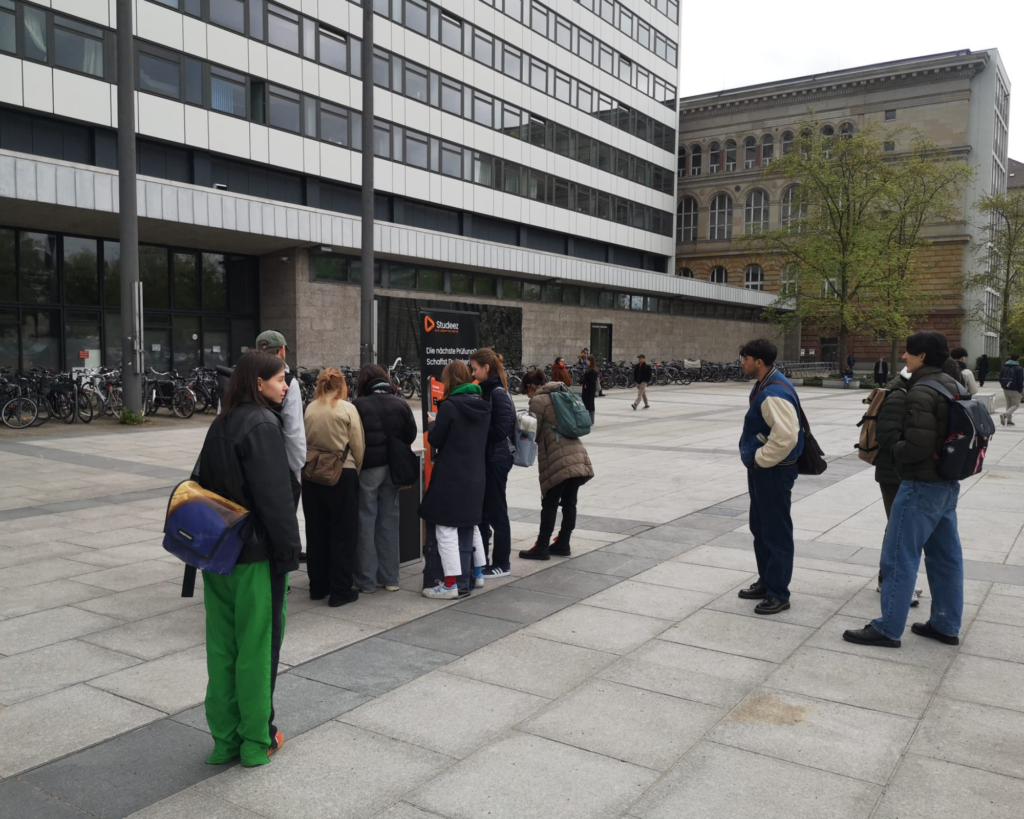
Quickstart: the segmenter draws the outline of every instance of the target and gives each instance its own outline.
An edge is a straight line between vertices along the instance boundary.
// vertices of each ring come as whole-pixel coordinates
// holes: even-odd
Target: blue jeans
[[[792,577],[794,553],[793,530],[791,515],[791,493],[798,471],[795,465],[748,469],[748,488],[750,496],[750,508],[749,523],[754,542],[754,548],[760,582],[765,586],[768,595],[783,601],[789,600],[789,585]]]
[[[959,481],[928,482],[903,480],[895,498],[882,547],[881,566],[882,573],[881,616],[870,623],[875,629],[890,639],[900,639],[904,630],[914,592],[923,550],[932,600],[930,623],[937,631],[950,636],[959,636],[963,609],[963,559],[957,527],[956,509],[959,491]]]
[[[483,510],[480,531],[484,544],[485,554],[489,553],[492,530],[494,545],[489,561],[491,565],[505,569],[510,568],[511,534],[506,493],[508,476],[513,464],[512,455],[497,461],[488,461],[486,465],[486,477]]]

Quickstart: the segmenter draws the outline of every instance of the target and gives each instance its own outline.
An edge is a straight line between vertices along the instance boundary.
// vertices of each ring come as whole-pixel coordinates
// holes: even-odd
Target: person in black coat
[[[878,387],[883,387],[888,383],[889,377],[889,367],[883,356],[880,356],[878,362],[875,363],[874,368],[874,379]]]
[[[471,527],[474,549],[475,587],[483,586],[482,568],[486,562],[479,527],[481,521],[486,478],[485,461],[490,419],[490,405],[482,399],[482,388],[472,382],[472,376],[464,361],[454,361],[445,366],[442,377],[444,391],[437,414],[428,427],[428,440],[433,452],[430,484],[419,508],[420,517],[435,528],[438,549],[446,578],[432,588],[423,588],[423,596],[433,599],[454,599],[458,597],[457,578],[462,572],[459,550],[459,528]]]
[[[297,569],[301,542],[291,494],[291,477],[279,409],[288,389],[283,361],[270,353],[251,351],[242,355],[229,380],[218,417],[211,425],[191,478],[202,487],[244,507],[251,515],[239,559],[230,576],[203,571],[208,681],[205,710],[215,748],[206,762],[217,765],[239,757],[244,766],[264,765],[285,740],[274,724],[273,698],[284,626],[284,604],[289,572]]]
[[[989,359],[987,354],[983,354],[980,358],[978,364],[977,380],[980,386],[984,386],[989,370]]]
[[[599,387],[599,370],[594,357],[589,357],[586,362],[586,370],[583,377],[582,392],[582,401],[590,415],[592,425],[595,420],[595,401]]]
[[[501,356],[489,348],[480,348],[470,356],[470,369],[491,409],[485,460],[486,475],[482,519],[480,527],[485,552],[487,556],[492,530],[494,537],[494,552],[483,572],[484,578],[510,575],[511,532],[506,495],[508,475],[512,467],[514,447],[513,443],[516,424],[516,410],[507,391],[507,380]]]
[[[363,425],[365,448],[359,480],[359,530],[353,576],[355,586],[365,593],[373,593],[379,586],[391,591],[399,591],[399,487],[391,481],[389,459],[389,441],[396,441],[405,446],[413,444],[418,433],[415,418],[407,402],[397,396],[385,370],[378,365],[368,364],[362,367],[357,380],[355,406]]]

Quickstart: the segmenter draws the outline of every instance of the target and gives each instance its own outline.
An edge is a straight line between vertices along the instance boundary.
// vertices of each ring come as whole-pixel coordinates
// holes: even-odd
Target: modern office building
[[[591,345],[609,358],[691,356],[734,358],[735,340],[764,330],[757,316],[773,297],[673,276],[679,8],[675,0],[374,0],[376,331],[378,359],[415,358],[416,307],[442,304],[480,311],[484,336],[518,362],[535,363]],[[233,361],[266,326],[285,333],[298,364],[357,363],[359,333],[362,7],[347,0],[136,0],[135,9],[139,216],[147,362],[158,369]],[[117,216],[114,0],[0,0],[0,366],[61,366],[119,362],[120,327]]]
[[[997,304],[993,292],[962,292],[960,277],[987,264],[974,207],[981,196],[1006,190],[1010,83],[997,51],[964,50],[841,70],[685,98],[680,101],[679,177],[677,271],[681,276],[774,293],[785,287],[783,259],[754,253],[732,241],[747,232],[784,223],[792,206],[793,180],[764,175],[765,169],[774,158],[790,150],[801,121],[812,112],[826,134],[862,129],[870,123],[903,131],[903,142],[888,142],[884,148],[897,156],[917,131],[970,164],[975,174],[962,199],[962,222],[927,229],[932,243],[922,254],[922,285],[935,299],[924,324],[947,333],[953,343],[963,343],[973,356],[998,353],[998,335],[985,320],[970,320],[993,312]],[[804,326],[800,346],[806,359],[826,360],[835,355],[837,340],[813,327]],[[853,354],[862,363],[890,353],[889,340],[862,336],[853,340]]]

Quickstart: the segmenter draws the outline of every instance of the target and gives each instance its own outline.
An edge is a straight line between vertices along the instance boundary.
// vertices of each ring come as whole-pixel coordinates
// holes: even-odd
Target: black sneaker
[[[532,549],[520,551],[518,556],[522,559],[533,560],[541,560],[545,561],[550,560],[550,554],[548,546],[542,549],[536,545]]]
[[[571,555],[571,551],[569,543],[566,541],[560,544],[560,540],[557,535],[548,550],[550,555],[567,557]]]
[[[848,642],[864,645],[871,645],[885,647],[899,648],[901,645],[901,641],[892,639],[887,637],[875,629],[871,624],[867,624],[863,629],[857,630],[846,630],[843,634],[843,639]]]
[[[925,637],[937,640],[942,643],[949,645],[959,645],[959,637],[948,635],[940,632],[930,625],[930,621],[923,623],[913,623],[911,627],[913,633],[919,636]]]
[[[307,556],[305,551],[300,551],[300,553],[298,559],[299,562],[306,562],[307,560]]]
[[[486,578],[496,578],[508,576],[511,574],[510,567],[502,567],[491,565],[489,565],[482,570],[482,575]]]
[[[789,601],[783,601],[770,596],[766,596],[763,601],[755,607],[755,613],[761,615],[769,615],[779,613],[791,608]]]

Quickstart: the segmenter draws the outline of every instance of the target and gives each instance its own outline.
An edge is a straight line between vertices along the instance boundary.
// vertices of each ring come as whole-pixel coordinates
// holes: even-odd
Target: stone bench
[[[826,388],[839,389],[844,389],[844,383],[842,379],[834,379],[826,378],[822,380],[822,386]],[[861,383],[859,379],[855,378],[850,382],[848,389],[854,390],[860,388]]]

